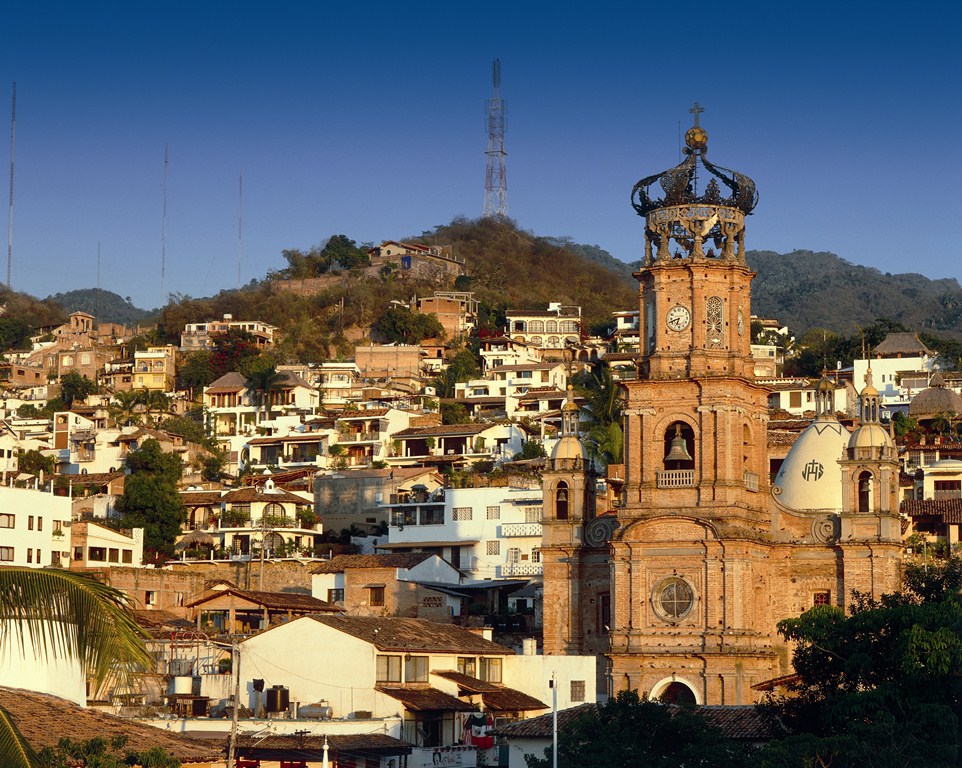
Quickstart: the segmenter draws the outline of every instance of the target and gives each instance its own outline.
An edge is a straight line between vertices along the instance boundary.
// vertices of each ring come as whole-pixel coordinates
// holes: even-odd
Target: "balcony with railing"
[[[501,525],[501,534],[503,538],[526,537],[532,536],[537,537],[542,537],[542,525],[538,522],[526,522],[524,523],[505,523]]]
[[[682,469],[680,470],[669,470],[656,472],[656,484],[659,489],[684,488],[695,487],[695,469]]]
[[[516,563],[509,563],[501,568],[503,577],[519,577],[538,576],[543,575],[543,564],[539,562],[518,562]]]

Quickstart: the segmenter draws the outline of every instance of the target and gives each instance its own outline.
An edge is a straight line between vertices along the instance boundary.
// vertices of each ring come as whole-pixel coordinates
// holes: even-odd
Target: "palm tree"
[[[622,463],[623,455],[623,441],[622,419],[624,403],[621,385],[612,376],[610,366],[600,362],[595,364],[577,388],[578,393],[583,399],[582,411],[585,417],[587,432],[587,444],[591,455],[606,465]]]
[[[247,379],[247,387],[258,394],[259,407],[269,414],[270,407],[274,404],[275,395],[282,390],[286,377],[283,373],[278,372],[274,364],[254,368]]]
[[[114,393],[112,402],[109,407],[109,411],[111,415],[115,420],[118,426],[124,426],[131,423],[138,423],[140,416],[140,407],[142,403],[140,392],[131,390],[127,391],[118,391]]]
[[[155,424],[159,420],[154,417],[154,414],[163,415],[169,414],[171,410],[171,401],[169,396],[164,392],[157,390],[151,390],[144,388],[140,393],[147,417],[151,424]]]
[[[144,642],[146,634],[135,622],[124,594],[83,574],[59,570],[12,567],[0,570],[0,648],[17,643],[22,648],[30,647],[38,659],[67,658],[80,664],[86,676],[98,687],[110,677],[128,678],[134,673],[151,669],[152,660]],[[3,764],[12,768],[34,768],[37,764],[36,754],[20,734],[8,713],[0,708],[0,754],[4,757]]]

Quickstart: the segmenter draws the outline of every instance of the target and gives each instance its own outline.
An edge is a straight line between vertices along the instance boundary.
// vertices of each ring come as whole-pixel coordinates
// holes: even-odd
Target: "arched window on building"
[[[569,497],[570,491],[566,482],[560,481],[555,492],[555,501],[556,519],[561,520],[567,520],[569,516]]]
[[[863,470],[858,477],[858,498],[857,511],[860,513],[867,513],[871,512],[872,473]]]
[[[666,470],[672,470],[695,469],[694,457],[695,453],[694,436],[694,430],[688,425],[680,420],[669,425],[664,435],[664,464]]]

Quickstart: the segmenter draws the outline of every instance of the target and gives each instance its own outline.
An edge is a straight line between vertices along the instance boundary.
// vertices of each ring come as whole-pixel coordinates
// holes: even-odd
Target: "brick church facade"
[[[854,589],[876,597],[897,588],[902,550],[897,499],[898,467],[893,439],[878,422],[878,395],[869,378],[861,394],[860,426],[851,434],[835,420],[828,382],[819,389],[816,419],[799,437],[775,478],[770,477],[767,447],[767,390],[755,382],[750,347],[750,296],[753,274],[745,262],[745,220],[758,201],[753,180],[707,161],[707,133],[697,123],[686,135],[686,158],[679,166],[640,181],[633,190],[633,206],[645,221],[645,252],[640,271],[640,348],[637,380],[624,382],[625,486],[619,507],[595,516],[594,479],[571,413],[544,477],[544,652],[598,654],[608,694],[631,688],[673,701],[703,704],[749,704],[762,696],[753,686],[792,672],[790,647],[777,635],[776,624],[819,604],[845,606]],[[651,197],[657,185],[664,195]]]

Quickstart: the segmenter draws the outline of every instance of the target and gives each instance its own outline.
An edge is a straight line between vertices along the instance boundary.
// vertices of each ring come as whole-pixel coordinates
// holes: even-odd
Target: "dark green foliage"
[[[19,448],[18,453],[18,467],[20,472],[28,473],[37,476],[43,471],[44,477],[50,477],[56,472],[56,459],[52,456],[45,456],[37,450],[33,449],[25,451]]]
[[[156,309],[152,312],[137,308],[128,300],[113,292],[103,289],[89,288],[68,291],[51,296],[46,300],[55,302],[67,312],[81,311],[94,315],[98,323],[113,323],[129,325],[142,324],[156,314]]]
[[[742,746],[728,739],[696,711],[667,706],[641,698],[636,691],[623,691],[595,709],[588,708],[583,715],[559,731],[558,764],[562,766],[597,766],[601,768],[682,768],[695,765],[701,768],[740,768],[751,764],[748,753]],[[528,768],[549,768],[553,764],[550,746],[542,758],[526,756]]]
[[[33,328],[21,318],[7,317],[0,317],[0,351],[12,349],[30,349],[30,338],[33,333]]]
[[[443,338],[445,334],[442,326],[434,315],[423,314],[401,306],[394,305],[390,307],[372,324],[371,331],[373,336],[384,343],[417,344],[428,338]]]
[[[348,270],[368,265],[370,261],[365,249],[359,246],[352,240],[344,235],[333,235],[323,247],[315,246],[306,252],[296,249],[284,250],[282,254],[288,263],[288,267],[278,272],[277,277],[289,279],[301,279],[318,277],[336,268]]]
[[[201,350],[189,354],[177,365],[176,380],[177,389],[188,389],[194,398],[206,386],[213,382],[216,378],[213,363],[213,356],[211,350]]]
[[[173,555],[174,542],[187,516],[177,489],[177,484],[182,474],[182,463],[176,454],[164,452],[156,440],[148,439],[137,449],[128,454],[126,463],[129,473],[126,478],[124,492],[117,503],[117,509],[122,515],[120,523],[123,528],[144,528],[145,559],[149,551],[151,559],[162,560]]]
[[[785,362],[785,374],[818,377],[824,368],[834,369],[840,361],[843,367],[851,365],[853,360],[867,355],[891,333],[905,332],[909,330],[904,324],[887,318],[880,318],[848,337],[841,336],[825,328],[814,328],[808,331],[797,344],[797,354]]]
[[[81,400],[85,399],[87,395],[95,393],[99,390],[96,383],[84,376],[72,370],[60,378],[60,398],[69,410],[75,400]]]
[[[440,405],[440,411],[442,424],[449,425],[470,423],[471,419],[467,410],[464,404],[455,402],[442,402]]]
[[[577,393],[583,400],[581,412],[584,418],[585,439],[590,455],[606,466],[610,463],[619,464],[623,459],[623,443],[622,416],[624,400],[624,393],[617,381],[612,378],[610,367],[605,363],[599,361],[592,366],[591,370],[577,379]]]
[[[763,317],[775,317],[801,334],[814,327],[829,327],[842,334],[852,334],[874,322],[881,307],[888,316],[910,328],[929,332],[948,331],[958,336],[962,329],[962,289],[955,279],[931,280],[919,274],[887,274],[873,268],[852,264],[834,254],[798,250],[785,255],[767,251],[748,251],[746,255],[749,266],[758,273],[752,285],[752,312]]]
[[[530,439],[525,441],[520,452],[514,455],[513,460],[517,461],[541,458],[545,458],[547,455],[542,444],[539,440]]]
[[[181,762],[158,747],[153,747],[143,752],[139,753],[125,749],[128,737],[122,736],[108,741],[102,737],[98,737],[80,742],[65,738],[61,739],[56,748],[44,747],[39,754],[38,768],[74,768],[79,765],[88,768],[126,768],[137,765],[147,768],[180,768]]]
[[[908,564],[905,570],[905,591],[875,601],[857,594],[848,617],[840,608],[816,606],[798,618],[779,622],[779,632],[796,646],[792,662],[800,680],[791,695],[774,699],[767,705],[796,735],[763,750],[760,766],[816,765],[855,766],[954,766],[959,755],[960,682],[962,678],[962,611],[958,591],[962,578],[962,564],[954,559],[940,563]]]

